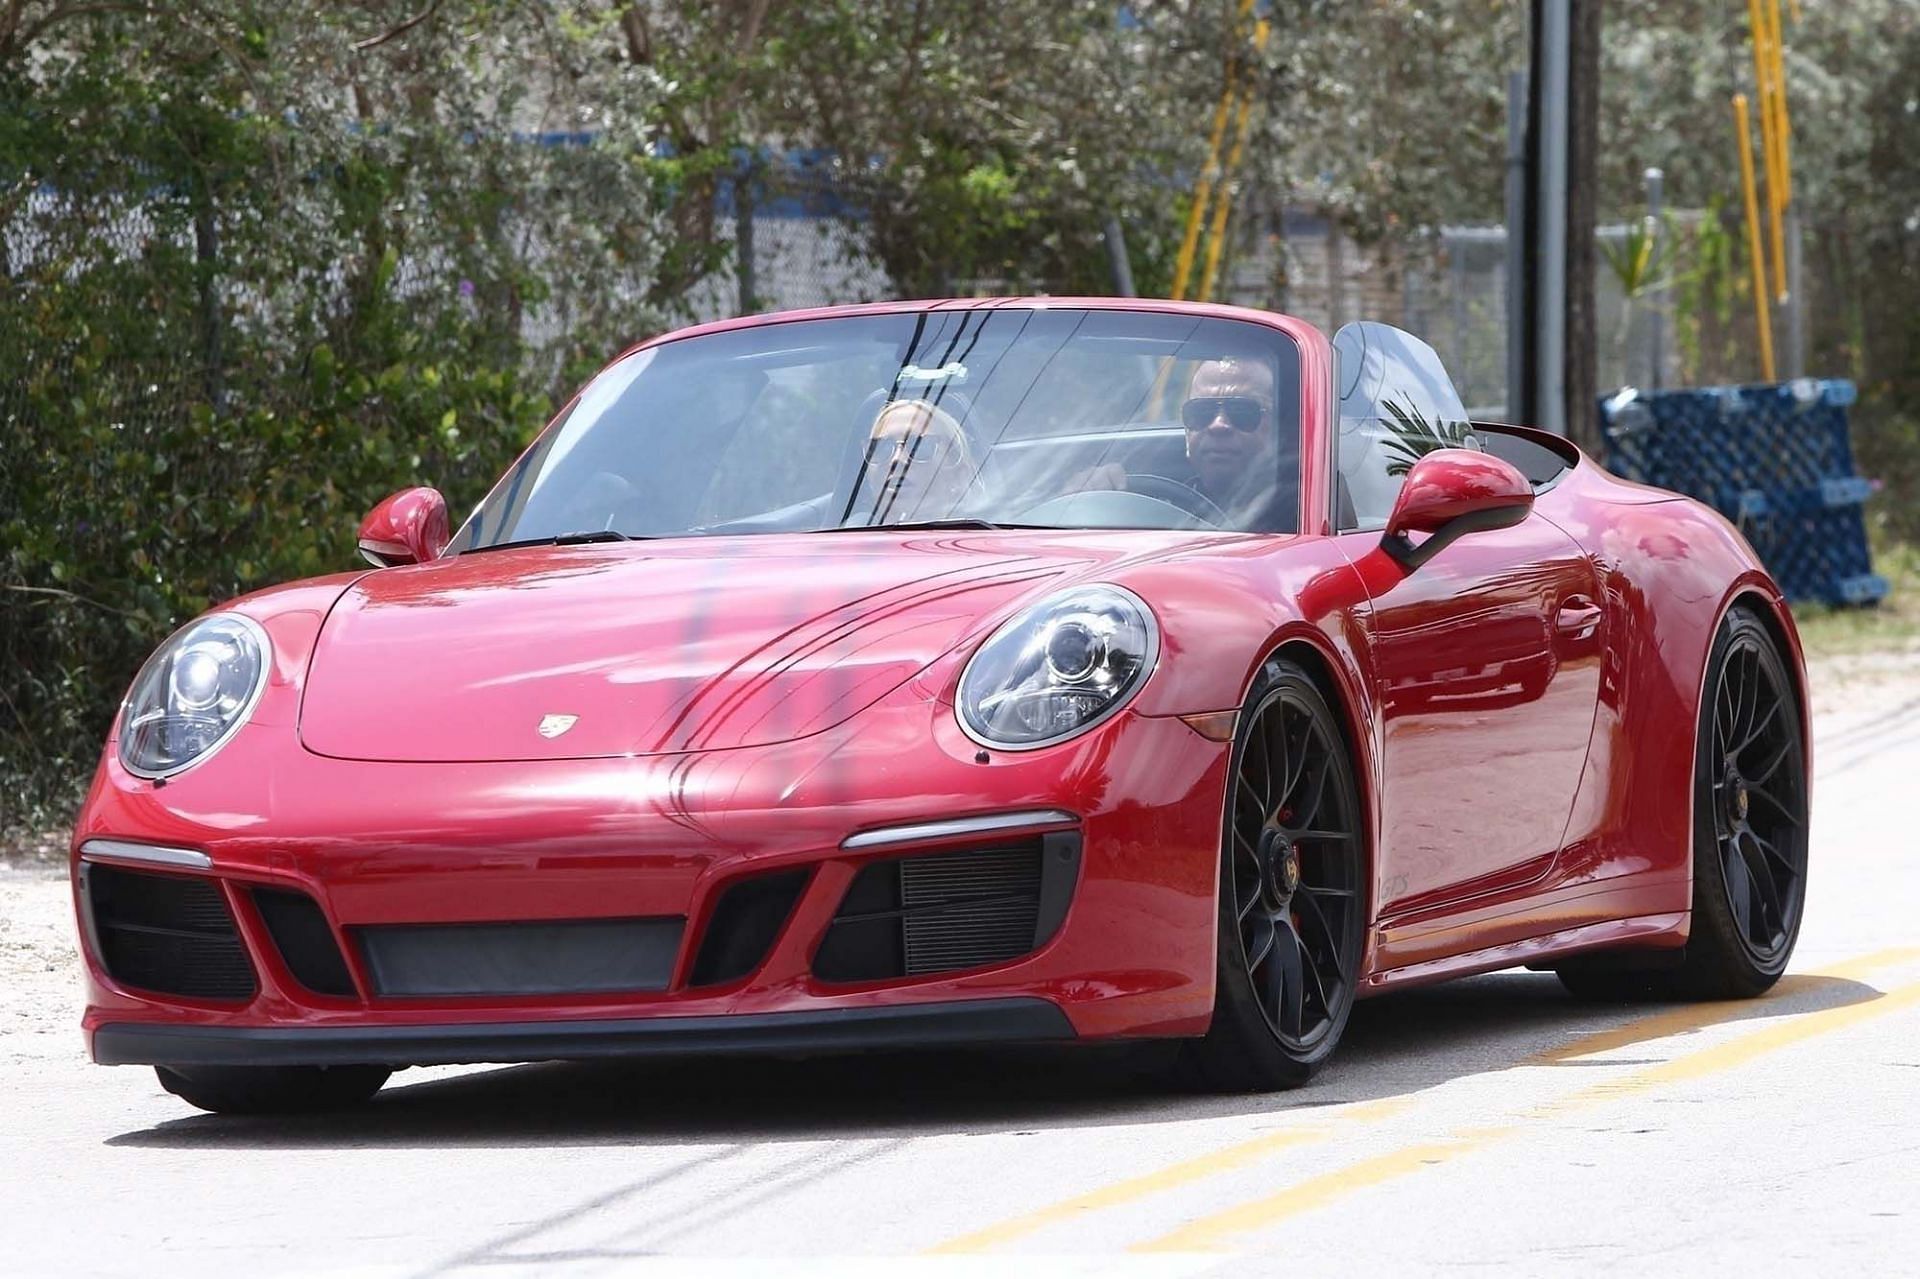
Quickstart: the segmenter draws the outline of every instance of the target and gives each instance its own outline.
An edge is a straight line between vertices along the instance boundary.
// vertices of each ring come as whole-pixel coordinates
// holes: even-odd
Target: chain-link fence
[[[704,281],[687,300],[690,318],[704,321],[763,311],[800,309],[889,299],[897,295],[894,284],[870,250],[865,232],[867,192],[857,184],[825,174],[804,163],[762,163],[720,188],[717,233],[729,246],[727,270]]]

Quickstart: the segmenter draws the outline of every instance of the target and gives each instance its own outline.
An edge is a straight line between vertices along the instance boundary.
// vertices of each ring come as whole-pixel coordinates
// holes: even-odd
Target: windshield
[[[777,323],[673,341],[634,353],[605,370],[499,483],[454,539],[452,551],[560,539],[744,534],[950,523],[1078,528],[1211,528],[1292,532],[1298,514],[1299,354],[1284,333],[1248,322],[1128,311],[997,309],[887,314]]]

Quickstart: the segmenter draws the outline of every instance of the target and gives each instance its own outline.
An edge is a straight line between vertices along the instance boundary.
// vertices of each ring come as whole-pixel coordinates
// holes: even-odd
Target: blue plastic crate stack
[[[1802,379],[1787,383],[1644,392],[1628,389],[1601,401],[1600,412],[1608,469],[1623,477],[1685,493],[1715,507],[1739,528],[1791,599],[1852,606],[1877,601],[1887,593],[1887,580],[1873,573],[1862,508],[1875,485],[1855,472],[1847,409],[1856,397],[1851,381]]]

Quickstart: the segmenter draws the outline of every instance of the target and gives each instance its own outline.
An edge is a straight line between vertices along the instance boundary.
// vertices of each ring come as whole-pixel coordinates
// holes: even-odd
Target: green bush
[[[14,389],[4,398],[7,464],[0,480],[0,730],[0,827],[70,802],[131,673],[160,637],[212,603],[265,584],[353,567],[357,520],[383,494],[413,481],[437,483],[464,510],[551,414],[552,386],[529,384],[523,359],[499,356],[497,335],[455,305],[394,297],[390,269],[381,271],[349,322],[299,335],[223,323],[217,366],[203,358],[192,259],[160,250],[129,262],[91,265],[57,287],[15,288],[0,299],[0,348],[14,353]],[[336,355],[336,341],[352,348],[350,362]]]

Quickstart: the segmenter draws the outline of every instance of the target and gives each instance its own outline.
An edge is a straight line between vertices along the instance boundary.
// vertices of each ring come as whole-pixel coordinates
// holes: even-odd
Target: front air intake
[[[761,966],[809,879],[810,871],[803,868],[747,877],[730,885],[720,897],[707,924],[693,966],[689,984],[694,987],[721,985],[743,978]]]
[[[289,971],[302,986],[320,995],[351,998],[357,993],[334,934],[319,905],[303,891],[257,888],[251,890],[254,903]]]
[[[113,980],[130,988],[198,999],[244,1001],[256,994],[256,977],[219,884],[194,877],[143,873],[85,861],[80,868],[82,899],[87,908],[87,924],[102,965]]]
[[[932,975],[1004,963],[1031,954],[1051,938],[1064,918],[1078,874],[1081,837],[1067,831],[985,848],[926,854],[870,863],[861,869],[849,887],[814,958],[813,971],[822,981],[860,982]]]

